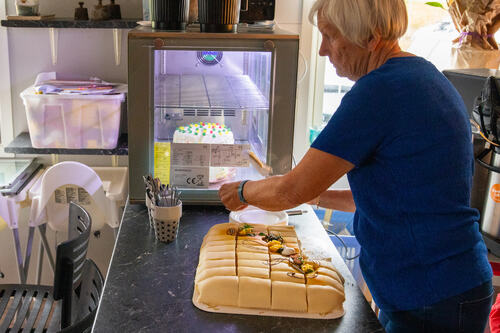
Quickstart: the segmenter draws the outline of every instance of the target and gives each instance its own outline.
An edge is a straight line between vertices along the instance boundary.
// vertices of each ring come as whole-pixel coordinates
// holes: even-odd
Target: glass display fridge
[[[149,173],[180,190],[183,203],[198,203],[207,204],[220,202],[217,191],[223,183],[246,179],[255,180],[269,175],[283,174],[292,168],[292,154],[299,41],[298,35],[281,31],[241,31],[237,33],[215,33],[156,31],[144,26],[131,31],[128,36],[128,71],[129,81],[128,108],[130,187],[130,202],[143,202],[145,198],[143,176]]]

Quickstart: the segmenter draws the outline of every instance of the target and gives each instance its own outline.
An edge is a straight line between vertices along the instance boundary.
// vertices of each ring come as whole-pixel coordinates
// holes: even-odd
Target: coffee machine
[[[496,256],[500,256],[500,76],[500,72],[486,69],[468,69],[464,70],[444,71],[445,76],[453,83],[463,98],[469,113],[474,135],[473,139],[475,158],[475,169],[471,199],[471,206],[478,209],[481,214],[480,224],[484,240],[489,250]]]

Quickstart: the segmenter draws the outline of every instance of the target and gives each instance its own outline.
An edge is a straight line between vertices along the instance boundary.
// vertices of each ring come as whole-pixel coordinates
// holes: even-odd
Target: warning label
[[[498,203],[499,201],[500,203],[500,184],[495,184],[491,187],[490,191],[490,195],[491,199]]]
[[[88,192],[84,189],[79,187],[73,186],[62,186],[55,190],[54,195],[54,199],[55,203],[62,204],[69,204],[70,202],[74,202],[83,205],[91,205],[91,197]]]

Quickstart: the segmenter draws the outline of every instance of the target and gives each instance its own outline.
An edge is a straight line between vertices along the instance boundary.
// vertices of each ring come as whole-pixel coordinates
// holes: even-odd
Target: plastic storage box
[[[89,149],[94,148],[111,149],[116,148],[119,134],[121,112],[127,90],[127,85],[120,85],[116,90],[116,94],[102,95],[73,95],[37,94],[34,87],[27,88],[21,94],[25,107],[32,146],[36,148],[54,148]]]

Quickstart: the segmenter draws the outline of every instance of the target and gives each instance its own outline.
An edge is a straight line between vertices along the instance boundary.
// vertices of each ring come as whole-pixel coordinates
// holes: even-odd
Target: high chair
[[[29,192],[32,201],[29,224],[29,234],[28,245],[32,242],[33,231],[37,228],[40,236],[39,253],[37,267],[37,284],[40,284],[44,252],[46,251],[50,267],[55,270],[54,258],[46,236],[46,224],[54,231],[67,231],[68,215],[68,206],[71,200],[85,206],[92,218],[92,231],[101,230],[108,219],[108,211],[106,205],[106,197],[101,179],[93,169],[81,163],[72,161],[66,161],[54,165],[47,169]],[[69,185],[78,186],[77,190],[73,187],[70,191],[65,187],[64,191],[60,188]]]
[[[39,170],[33,174],[31,179],[27,181],[27,182],[23,189],[16,195],[10,195],[6,196],[0,195],[0,230],[3,229],[2,226],[7,226],[12,232],[14,243],[14,248],[18,271],[18,274],[20,283],[26,283],[27,275],[27,269],[29,262],[30,253],[28,253],[28,247],[31,251],[31,244],[28,244],[24,260],[23,258],[18,228],[19,224],[19,215],[22,207],[29,205],[28,190],[36,183],[43,171]],[[31,237],[27,237],[31,240],[33,236],[31,233]]]
[[[86,332],[91,329],[96,313],[104,281],[102,275],[94,262],[86,257],[90,234],[91,218],[84,209],[73,203],[69,207],[68,240],[57,245],[57,263],[53,286],[17,284],[0,285],[0,332]]]

